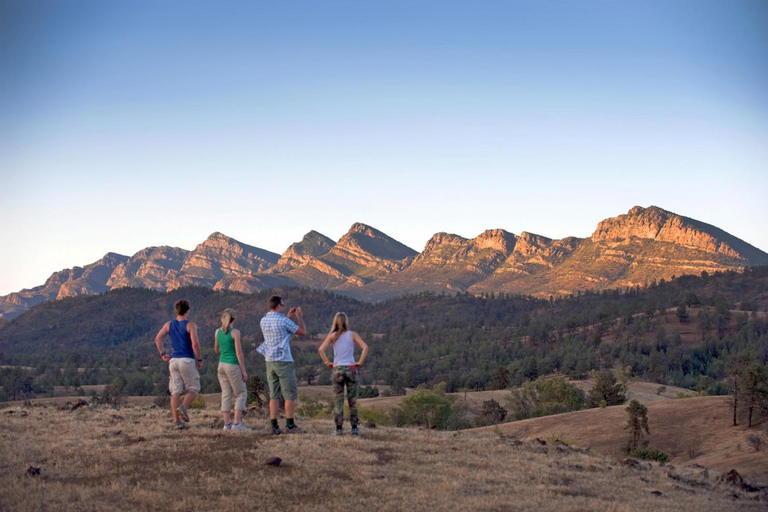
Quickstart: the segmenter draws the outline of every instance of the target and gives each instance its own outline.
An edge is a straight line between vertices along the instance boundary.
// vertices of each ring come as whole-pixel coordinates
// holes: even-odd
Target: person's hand
[[[295,312],[298,318],[301,318],[303,314],[302,311],[301,307],[296,307],[295,310]]]
[[[356,367],[360,367],[362,364],[361,362],[357,362],[353,365]]]
[[[243,382],[247,383],[248,381],[248,377],[247,372],[243,371],[242,374],[242,378]]]
[[[203,361],[201,360],[197,360],[197,369],[200,371],[202,371],[203,367]]]
[[[293,317],[296,313],[298,308],[294,307],[289,309],[287,316],[289,318]]]
[[[161,356],[163,361],[167,362],[170,361],[170,355],[166,354],[164,354]]]
[[[334,365],[333,364],[332,362],[326,362],[325,365],[330,369],[332,369]]]

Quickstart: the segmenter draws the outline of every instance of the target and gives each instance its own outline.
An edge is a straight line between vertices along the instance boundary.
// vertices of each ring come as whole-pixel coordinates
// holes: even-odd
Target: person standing
[[[331,330],[319,348],[318,351],[325,365],[332,370],[332,381],[334,393],[334,418],[336,426],[335,435],[342,435],[342,431],[344,416],[344,389],[346,386],[346,394],[349,406],[351,430],[353,436],[359,436],[357,401],[359,392],[358,383],[358,369],[365,361],[368,351],[368,346],[357,333],[349,330],[349,321],[346,313],[340,312],[335,315]],[[333,345],[333,363],[329,361],[325,351],[329,345]],[[359,360],[355,363],[354,354],[355,345],[359,346],[362,351]]]
[[[181,299],[175,303],[176,318],[164,324],[155,338],[155,344],[163,360],[169,362],[169,390],[171,394],[171,408],[174,422],[177,427],[184,428],[184,422],[189,422],[188,407],[200,391],[200,377],[199,372],[204,367],[195,323],[188,320],[190,305],[187,300]],[[168,355],[163,348],[163,341],[166,336],[170,336],[172,344],[172,352]],[[186,394],[181,405],[179,399],[186,388]]]
[[[221,328],[215,332],[214,353],[221,353],[217,373],[222,392],[221,399],[221,410],[224,423],[224,430],[248,431],[252,430],[242,424],[242,416],[245,408],[247,395],[246,384],[248,379],[242,347],[240,330],[230,328],[235,320],[235,312],[227,307],[221,315]],[[235,402],[234,422],[233,424],[231,414],[233,395]]]
[[[269,312],[260,320],[260,326],[265,340],[256,350],[266,358],[266,371],[270,394],[270,400],[269,404],[272,435],[279,435],[281,431],[278,424],[279,404],[281,396],[285,400],[286,432],[291,433],[301,432],[294,420],[296,401],[298,397],[298,388],[294,362],[291,352],[290,345],[291,336],[295,334],[301,336],[307,333],[302,311],[300,307],[294,307],[289,310],[287,316],[283,313],[285,306],[280,296],[271,296],[268,302]],[[289,319],[294,316],[297,318],[298,325]]]

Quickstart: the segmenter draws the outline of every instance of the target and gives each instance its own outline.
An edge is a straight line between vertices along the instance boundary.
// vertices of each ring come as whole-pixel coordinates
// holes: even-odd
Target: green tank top
[[[231,329],[225,335],[220,328],[218,329],[216,334],[220,352],[220,362],[225,363],[239,365],[239,364],[236,352],[234,339],[231,333]]]

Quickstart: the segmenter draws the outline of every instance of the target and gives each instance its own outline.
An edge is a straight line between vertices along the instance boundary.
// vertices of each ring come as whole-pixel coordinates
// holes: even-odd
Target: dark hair
[[[188,301],[184,299],[179,299],[175,304],[175,310],[177,314],[177,315],[182,316],[187,313],[190,309],[190,305]]]
[[[268,301],[269,307],[272,310],[276,309],[281,303],[282,305],[282,298],[279,296],[275,295],[270,297]]]

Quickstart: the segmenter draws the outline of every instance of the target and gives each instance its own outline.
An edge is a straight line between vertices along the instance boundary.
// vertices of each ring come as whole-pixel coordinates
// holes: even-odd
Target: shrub
[[[695,437],[687,440],[684,445],[686,452],[691,460],[696,457],[701,453],[703,443],[702,437]]]
[[[561,433],[560,435],[552,435],[546,439],[546,442],[551,445],[555,445],[559,443],[568,446],[574,446],[576,443],[576,441],[572,439],[564,437]]]
[[[261,408],[265,405],[266,399],[265,387],[263,382],[258,375],[250,375],[247,385],[247,394],[248,392],[247,400],[248,404],[256,407]]]
[[[384,426],[392,425],[391,417],[385,411],[379,408],[368,408],[358,405],[358,415],[361,422],[371,422],[377,425]]]
[[[755,449],[756,452],[760,452],[765,444],[765,441],[761,435],[754,433],[747,436],[747,442],[751,447]]]
[[[662,386],[664,385],[657,387],[657,395],[661,395],[667,390],[666,386]]]
[[[359,398],[374,398],[379,396],[379,389],[374,386],[367,385],[359,390]]]
[[[189,408],[192,409],[204,409],[206,408],[206,404],[204,399],[202,395],[198,393],[193,401],[190,403]]]
[[[658,450],[652,449],[636,449],[631,452],[632,457],[644,460],[651,460],[661,462],[667,462],[670,456]]]
[[[153,401],[154,405],[155,405],[160,408],[168,408],[170,405],[170,395],[166,394],[162,395],[156,395]]]
[[[508,400],[508,405],[514,414],[516,420],[562,413],[583,409],[586,402],[586,398],[583,392],[574,385],[568,383],[564,378],[546,379],[540,377],[535,381],[525,383],[519,388],[512,390]]]
[[[650,434],[647,415],[647,408],[636,400],[632,400],[626,409],[628,415],[628,419],[625,428],[630,431],[630,435],[627,446],[627,453],[630,453],[641,448],[645,448],[649,442],[644,438],[643,432]]]
[[[330,398],[325,398],[317,396],[310,396],[300,395],[299,400],[300,406],[296,409],[299,414],[307,418],[314,419],[324,419],[331,418],[333,414],[333,400]]]
[[[91,400],[92,403],[99,405],[108,405],[114,407],[119,407],[125,404],[125,399],[121,394],[120,389],[114,385],[107,385],[101,394],[93,394]]]
[[[412,425],[423,426],[430,428],[447,429],[452,410],[452,401],[444,394],[444,386],[437,385],[432,391],[421,389],[403,399],[398,407],[392,410],[390,414],[392,420],[397,426]]]

